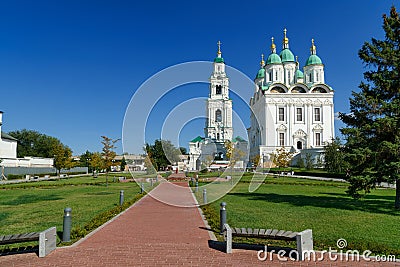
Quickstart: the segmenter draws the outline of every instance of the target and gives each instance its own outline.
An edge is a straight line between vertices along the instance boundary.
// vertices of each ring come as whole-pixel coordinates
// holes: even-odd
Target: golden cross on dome
[[[218,54],[221,54],[221,42],[219,41],[217,42],[218,48]]]

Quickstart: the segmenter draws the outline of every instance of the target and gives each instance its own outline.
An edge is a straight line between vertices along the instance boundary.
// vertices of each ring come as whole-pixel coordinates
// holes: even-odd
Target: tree
[[[63,169],[68,169],[73,168],[75,164],[72,160],[72,150],[68,147],[60,143],[56,143],[58,144],[54,144],[51,150],[54,155],[54,167],[58,170],[58,174],[60,174],[62,168]]]
[[[185,147],[179,147],[179,149],[182,155],[188,155],[187,150]]]
[[[160,140],[156,139],[154,145],[146,144],[144,149],[147,155],[150,159],[154,167],[160,169],[158,170],[164,169],[170,165],[175,163],[179,161],[179,155],[181,154],[180,150],[173,145],[170,141],[166,140]]]
[[[82,167],[86,167],[88,168],[88,172],[92,172],[92,168],[91,164],[93,153],[92,153],[87,150],[86,151],[86,152],[81,155],[80,154],[79,166]]]
[[[106,186],[108,186],[108,174],[111,169],[111,166],[114,166],[114,159],[116,155],[114,151],[115,148],[116,149],[115,143],[119,141],[119,139],[114,140],[106,136],[101,136],[102,140],[101,142],[103,146],[102,152],[102,156],[105,170],[106,170]]]
[[[17,153],[17,157],[22,158],[26,156],[40,157],[49,158],[53,158],[54,154],[51,150],[59,144],[63,144],[57,138],[42,134],[36,131],[24,129],[22,130],[14,131],[7,133],[11,136],[18,139]]]
[[[332,173],[340,173],[344,172],[347,168],[348,167],[346,162],[344,158],[343,147],[339,138],[337,137],[336,139],[332,139],[332,141],[324,147],[324,157],[325,165],[324,167],[327,172]]]
[[[365,42],[359,51],[358,55],[368,69],[364,74],[364,80],[359,84],[360,92],[353,92],[350,101],[350,114],[341,113],[340,117],[347,126],[341,130],[347,141],[345,146],[346,158],[350,164],[350,175],[349,179],[350,185],[347,192],[353,197],[358,198],[367,193],[379,182],[385,181],[391,183],[396,182],[396,189],[395,208],[400,209],[400,110],[400,21],[399,14],[393,5],[390,11],[390,16],[383,15],[383,29],[385,33],[385,40],[379,40],[372,37],[371,42]]]
[[[261,159],[260,155],[255,155],[257,156],[252,157],[251,161],[254,167],[255,168],[259,167],[259,166]]]
[[[92,154],[91,161],[92,170],[95,171],[99,172],[100,171],[103,169],[104,169],[104,162],[101,153],[97,152],[96,152]]]
[[[305,167],[308,171],[309,170],[313,169],[314,163],[312,158],[312,154],[310,153],[306,153],[305,156]]]
[[[127,164],[125,157],[123,155],[120,165],[120,170],[123,171],[125,170],[125,167]]]
[[[229,165],[232,167],[235,166],[236,162],[241,161],[239,160],[244,160],[245,155],[246,157],[246,152],[242,150],[234,143],[228,140],[227,139],[224,144],[226,151],[226,157],[229,159],[230,163]]]
[[[284,147],[279,148],[281,149],[276,149],[276,151],[274,154],[273,158],[273,162],[277,167],[282,168],[288,167],[293,157],[293,152],[287,151],[286,150]]]
[[[146,156],[144,161],[144,165],[146,168],[146,173],[149,174],[155,174],[157,173],[156,169],[156,165],[155,167],[152,162],[150,157],[148,156]]]

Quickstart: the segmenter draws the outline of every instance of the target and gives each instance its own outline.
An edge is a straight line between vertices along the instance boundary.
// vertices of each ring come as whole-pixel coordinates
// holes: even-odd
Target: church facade
[[[272,153],[283,146],[287,151],[291,151],[298,157],[304,158],[307,153],[311,154],[314,161],[322,155],[323,147],[334,138],[334,107],[333,100],[334,92],[332,88],[325,83],[324,65],[316,52],[316,47],[313,39],[310,50],[310,54],[301,72],[298,60],[289,48],[289,42],[285,28],[281,53],[277,54],[276,46],[272,37],[271,51],[265,63],[263,54],[258,73],[254,81],[255,85],[254,94],[249,103],[251,108],[250,126],[247,131],[250,145],[250,159],[259,156],[261,166],[270,161]]]
[[[227,165],[228,161],[226,154],[225,141],[231,141],[234,145],[247,146],[247,142],[240,137],[233,138],[232,111],[232,101],[229,97],[229,79],[225,71],[225,64],[220,47],[221,43],[218,41],[218,49],[217,56],[214,60],[212,73],[209,79],[209,94],[206,105],[206,121],[204,131],[204,137],[199,136],[189,142],[189,170],[199,170],[216,162],[219,162],[221,166]]]

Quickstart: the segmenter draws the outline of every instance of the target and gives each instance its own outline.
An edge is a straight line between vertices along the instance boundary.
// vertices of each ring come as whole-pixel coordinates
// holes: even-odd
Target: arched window
[[[217,85],[216,88],[216,94],[219,95],[222,93],[222,86],[221,85]]]
[[[217,109],[219,110],[216,110],[215,115],[215,119],[216,117],[215,121],[217,122],[221,122],[222,120],[222,114],[221,110]],[[218,137],[217,139],[219,139]]]
[[[310,72],[309,77],[309,81],[311,84],[312,80],[312,74]]]
[[[217,140],[221,139],[220,138],[220,134],[218,133],[217,133]]]
[[[303,147],[303,143],[301,141],[297,141],[297,149],[302,149]]]

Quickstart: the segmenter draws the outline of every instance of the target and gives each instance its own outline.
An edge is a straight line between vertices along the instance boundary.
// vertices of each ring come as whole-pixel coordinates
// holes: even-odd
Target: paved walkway
[[[162,203],[148,195],[141,200],[116,219],[74,246],[65,248],[59,248],[44,258],[39,258],[33,253],[4,256],[0,257],[0,266],[103,266],[215,266],[361,266],[365,266],[367,262],[357,263],[341,263],[328,261],[318,262],[283,262],[278,260],[274,253],[273,261],[259,261],[257,257],[257,251],[251,250],[234,250],[233,254],[228,255],[216,249],[209,247],[210,237],[197,208],[183,208]],[[189,189],[185,183],[177,183],[173,184],[164,182],[151,192],[158,198],[168,199],[173,203],[180,203],[184,206],[192,206],[195,202]],[[382,266],[373,263],[368,266]],[[384,266],[397,266],[392,263]]]

